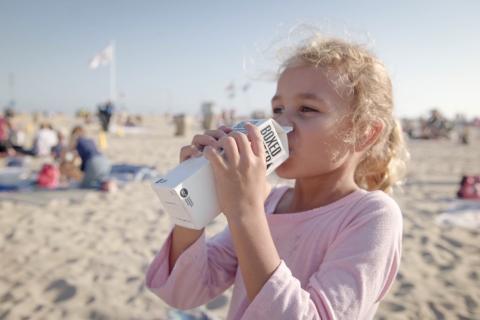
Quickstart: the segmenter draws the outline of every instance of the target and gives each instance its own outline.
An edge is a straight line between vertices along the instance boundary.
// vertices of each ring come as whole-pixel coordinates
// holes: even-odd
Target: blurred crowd
[[[437,109],[432,109],[430,112],[428,117],[421,117],[417,119],[402,119],[402,125],[403,129],[410,139],[445,139],[456,140],[463,144],[469,144],[471,140],[472,128],[480,127],[480,118],[476,118],[469,120],[462,114],[457,114],[453,119],[449,119],[445,116]]]
[[[33,125],[30,121],[26,126],[24,121],[15,121],[16,115],[12,109],[6,109],[3,115],[0,115],[0,158],[6,158],[5,166],[20,167],[31,157],[38,159],[42,162],[37,179],[38,186],[53,189],[62,186],[69,186],[73,183],[77,183],[79,187],[99,189],[109,191],[115,189],[114,182],[109,180],[111,165],[109,161],[97,145],[94,139],[88,136],[85,128],[81,125],[75,126],[68,131],[59,127],[55,128],[48,120],[39,121],[37,116],[33,116]],[[106,139],[106,133],[109,129],[113,111],[113,104],[107,103],[98,107],[97,115],[100,125],[99,142]],[[124,123],[132,125],[133,119],[127,118]],[[89,124],[91,119],[85,117],[85,124]],[[32,141],[27,141],[29,136]]]

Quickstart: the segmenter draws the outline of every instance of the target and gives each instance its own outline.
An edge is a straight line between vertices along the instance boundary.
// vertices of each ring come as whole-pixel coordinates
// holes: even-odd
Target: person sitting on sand
[[[71,131],[70,149],[75,151],[81,160],[80,169],[83,174],[82,175],[81,187],[86,188],[96,188],[108,191],[114,189],[114,182],[109,180],[109,176],[111,169],[111,165],[107,157],[99,152],[94,141],[86,136],[86,132],[82,126],[77,126]]]
[[[0,155],[12,155],[13,150],[10,144],[9,137],[10,136],[11,124],[7,115],[3,116],[0,115]]]
[[[53,129],[52,125],[47,123],[42,123],[35,137],[33,150],[33,154],[37,156],[48,156],[52,154],[52,148],[56,146],[58,141],[57,133]]]
[[[58,130],[56,131],[57,137],[57,143],[52,149],[52,153],[55,159],[57,160],[61,158],[63,151],[67,149],[67,143],[65,138],[65,134],[60,130]]]

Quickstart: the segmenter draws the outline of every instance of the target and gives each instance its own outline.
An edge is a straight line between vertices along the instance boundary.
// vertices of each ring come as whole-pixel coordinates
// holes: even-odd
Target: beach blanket
[[[22,167],[7,167],[0,169],[0,201],[10,201],[30,204],[40,206],[48,205],[53,199],[68,199],[71,201],[82,201],[85,194],[85,192],[78,192],[78,183],[73,183],[53,189],[45,189],[37,187],[37,173],[33,172],[26,168]]]
[[[436,217],[436,223],[442,226],[457,226],[470,229],[480,229],[480,201],[470,200],[462,200],[454,200],[446,212],[442,213]]]
[[[116,164],[111,167],[110,178],[118,182],[123,183],[131,181],[142,181],[147,180],[151,181],[159,177],[159,175],[153,167],[142,165],[120,164]]]
[[[28,168],[22,167],[8,167],[0,169],[0,192],[39,192],[60,191],[75,190],[80,188],[78,182],[74,182],[55,188],[49,189],[39,188],[37,185],[37,172],[31,172]],[[159,175],[153,167],[142,165],[120,164],[116,164],[112,166],[109,178],[116,181],[121,186],[122,186],[131,181],[153,181],[159,177]]]
[[[0,169],[0,191],[13,191],[18,190],[27,189],[31,188],[34,183],[30,177],[32,173],[28,169],[21,167],[13,166],[15,167],[8,167]]]

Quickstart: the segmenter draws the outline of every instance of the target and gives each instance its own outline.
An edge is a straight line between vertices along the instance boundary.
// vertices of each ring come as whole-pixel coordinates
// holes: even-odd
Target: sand
[[[181,319],[180,315],[147,290],[144,283],[145,270],[165,239],[171,224],[148,182],[133,182],[111,194],[92,191],[41,193],[19,197],[0,193],[0,319]],[[404,213],[404,247],[401,268],[396,283],[380,307],[376,319],[480,319],[480,229],[451,226],[442,226],[435,222],[435,218],[456,203],[455,196],[457,185],[463,173],[480,173],[480,135],[476,134],[476,140],[466,147],[450,141],[410,141],[412,158],[407,184],[394,195]],[[144,132],[109,133],[106,153],[113,162],[153,165],[162,174],[177,164],[180,145],[188,144],[193,134],[200,131],[196,125],[186,137],[173,137],[174,127],[163,117],[145,117]],[[225,319],[231,289],[207,305],[188,312],[195,319],[206,315],[213,319]],[[218,232],[225,226],[225,219],[220,217],[207,227],[208,236]],[[55,119],[54,123],[70,126],[73,122],[69,119]],[[94,135],[97,129],[93,124],[88,131]],[[42,161],[34,159],[32,166],[39,166]]]

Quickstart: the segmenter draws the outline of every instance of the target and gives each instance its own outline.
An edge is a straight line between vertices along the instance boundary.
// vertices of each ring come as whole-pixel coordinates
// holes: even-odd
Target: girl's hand
[[[246,124],[247,135],[240,132],[232,132],[228,135],[222,136],[219,140],[219,145],[224,151],[223,155],[215,148],[210,145],[206,146],[204,152],[205,157],[210,161],[213,170],[220,207],[228,220],[240,218],[263,211],[264,202],[269,190],[266,180],[266,168],[265,153],[261,136],[259,129],[251,124]]]
[[[211,146],[214,148],[219,148],[219,139],[226,136],[232,131],[232,129],[224,126],[222,126],[216,130],[208,130],[203,134],[199,134],[195,135],[192,141],[191,145],[188,145],[181,148],[180,153],[180,163],[192,157],[195,157],[201,155],[203,150],[206,146]]]

